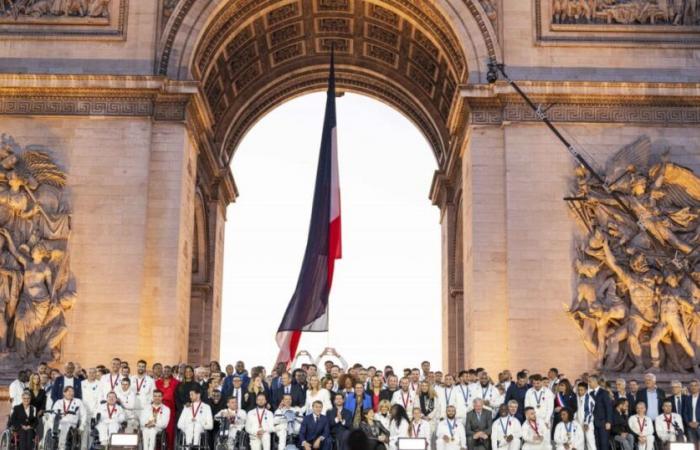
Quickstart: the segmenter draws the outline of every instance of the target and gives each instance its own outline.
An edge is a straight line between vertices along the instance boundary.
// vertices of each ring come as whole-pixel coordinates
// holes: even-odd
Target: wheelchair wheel
[[[12,442],[13,438],[12,429],[8,429],[4,431],[0,437],[0,450],[11,450]]]
[[[43,441],[43,450],[56,450],[57,445],[55,445],[51,430],[49,430],[45,435]]]
[[[81,438],[79,430],[75,428],[70,428],[68,432],[66,437],[65,450],[80,450],[81,446]]]
[[[177,430],[176,433],[175,446],[175,450],[184,450],[186,442],[185,441],[185,434],[183,433],[179,430]]]
[[[155,450],[168,450],[167,447],[167,436],[165,430],[158,432],[156,436],[156,441]]]

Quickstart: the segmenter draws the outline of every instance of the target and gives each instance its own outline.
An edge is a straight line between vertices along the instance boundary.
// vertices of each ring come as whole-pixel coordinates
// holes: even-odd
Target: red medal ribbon
[[[140,384],[138,378],[136,378],[136,386],[137,394],[140,394],[140,391],[144,384],[146,380],[144,376]]]
[[[420,432],[421,426],[421,424],[419,424],[417,429],[416,429],[414,424],[412,424],[413,432],[414,437],[418,437]]]
[[[194,402],[191,407],[193,418],[193,419],[196,418],[197,415],[201,407],[202,403],[203,402],[199,402],[196,411],[194,407]]]
[[[670,432],[671,431],[672,421],[672,415],[666,415],[665,413],[664,417],[664,421],[665,421],[667,426],[667,430]]]
[[[259,408],[256,408],[256,414],[260,429],[261,427],[262,429],[262,424],[265,414],[265,409],[262,410],[262,414],[259,413]]]
[[[637,415],[637,420],[640,430],[640,436],[643,432],[646,424],[646,420],[645,418],[640,421],[639,415],[638,417]]]
[[[405,398],[402,390],[401,395],[401,397],[404,408],[404,409],[408,409],[408,402],[410,399],[410,390],[406,397]]]
[[[153,415],[160,414],[162,408],[160,407],[157,408],[153,407],[152,409],[152,413]]]
[[[66,404],[64,399],[63,403],[63,407],[64,415],[66,415],[70,409],[70,408],[72,404],[73,400],[72,400],[68,403],[68,407],[66,407]]]
[[[112,390],[114,390],[119,381],[119,374],[117,374],[113,382],[112,380],[112,376],[113,375],[109,374],[111,389]]]
[[[117,408],[116,406],[113,406],[111,410],[110,407],[110,405],[107,405],[107,410],[109,418],[110,420],[115,412],[116,412]]]
[[[538,426],[536,421],[534,421],[534,427],[533,425],[533,421],[528,421],[529,425],[530,426],[532,430],[534,430],[537,436],[540,436],[538,429]]]

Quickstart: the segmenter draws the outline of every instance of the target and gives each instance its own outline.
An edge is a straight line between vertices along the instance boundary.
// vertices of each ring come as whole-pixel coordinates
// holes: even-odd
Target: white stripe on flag
[[[331,163],[332,165],[331,170],[331,202],[329,223],[340,216],[340,201],[339,178],[337,143],[337,129],[335,126],[331,131]]]

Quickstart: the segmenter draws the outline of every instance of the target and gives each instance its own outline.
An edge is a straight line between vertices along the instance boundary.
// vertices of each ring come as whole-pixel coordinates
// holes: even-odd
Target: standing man
[[[589,376],[589,386],[591,390],[591,394],[595,403],[593,411],[593,422],[596,444],[596,448],[602,450],[609,448],[609,435],[612,424],[612,402],[609,393],[599,385],[599,378],[596,374]]]
[[[82,400],[82,394],[81,383],[79,379],[75,378],[74,374],[75,370],[75,364],[69,361],[64,368],[64,375],[59,376],[54,380],[51,391],[51,398],[54,403],[61,398],[64,388],[69,386],[74,388],[74,397]]]
[[[700,441],[700,429],[699,425],[700,421],[700,381],[694,378],[689,385],[689,398],[686,404],[686,412],[685,414],[687,422],[686,431],[689,441],[697,445],[698,441]]]
[[[527,391],[524,402],[525,408],[529,407],[533,408],[537,416],[548,429],[550,429],[554,407],[554,395],[549,389],[543,386],[543,380],[540,374],[534,374],[532,378],[533,387]]]
[[[399,404],[403,406],[404,410],[408,411],[412,411],[415,404],[415,392],[410,389],[410,382],[407,377],[403,377],[400,381],[400,389],[393,394],[391,402],[392,405]]]
[[[18,405],[22,404],[22,395],[25,389],[26,385],[29,380],[28,372],[31,371],[20,370],[17,378],[10,384],[9,389],[9,395],[11,403],[11,409]]]
[[[659,414],[661,414],[663,402],[665,398],[665,392],[656,386],[656,376],[652,373],[646,373],[644,379],[645,389],[638,392],[637,398],[637,402],[643,402],[646,406],[646,415],[651,418],[653,422]]]
[[[259,393],[256,398],[256,408],[250,410],[247,414],[245,429],[250,438],[250,450],[270,450],[270,438],[271,434],[274,430],[274,417],[273,413],[266,409],[267,399],[265,393]]]
[[[457,412],[463,412],[463,414],[466,418],[466,409],[463,398],[460,392],[460,388],[454,385],[454,379],[453,375],[448,373],[444,377],[444,386],[441,388],[437,388],[437,396],[439,400],[437,404],[439,408],[437,415],[438,420],[443,420],[446,416],[446,411],[448,406],[454,406]],[[456,413],[459,418],[460,414]]]
[[[394,393],[398,391],[398,377],[392,374],[387,377],[387,384],[386,388],[381,391],[379,396],[379,400],[386,400],[390,402],[392,401]],[[334,392],[338,392],[335,389]]]
[[[155,450],[157,433],[164,431],[168,425],[170,417],[170,409],[162,403],[163,395],[161,391],[156,390],[152,394],[152,403],[149,405],[142,405],[139,417],[143,439],[143,450]]]
[[[143,360],[139,360],[137,363],[137,373],[131,377],[131,385],[135,395],[135,405],[134,410],[137,418],[141,416],[141,411],[149,408],[152,402],[153,393],[155,389],[155,380],[147,374],[147,363]]]
[[[523,371],[519,371],[516,375],[516,383],[511,383],[506,392],[504,402],[508,404],[511,400],[515,400],[518,404],[518,410],[516,416],[521,423],[525,421],[524,410],[525,397],[528,391],[531,387],[528,383],[527,373]]]
[[[101,400],[105,400],[109,392],[114,392],[120,384],[121,377],[120,372],[121,364],[121,360],[118,358],[113,358],[111,362],[110,372],[102,376],[100,380],[100,390]]]
[[[588,389],[588,385],[583,382],[579,382],[576,388],[577,398],[577,409],[573,419],[582,427],[584,435],[584,440],[587,450],[596,450],[596,440],[593,422],[593,411],[595,406],[595,402],[591,394]]]
[[[185,435],[185,445],[199,445],[201,434],[213,428],[213,418],[209,405],[201,401],[201,394],[198,388],[194,388],[189,390],[189,398],[190,400],[189,407],[185,406],[182,411],[178,423],[178,427]]]

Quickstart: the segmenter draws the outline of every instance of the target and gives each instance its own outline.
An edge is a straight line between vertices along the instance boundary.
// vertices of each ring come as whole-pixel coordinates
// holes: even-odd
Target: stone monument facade
[[[0,221],[5,211],[14,218],[0,225],[2,240],[0,289],[5,307],[5,359],[46,355],[92,365],[116,353],[126,358],[198,363],[219,356],[224,221],[236,220],[235,205],[235,149],[256,120],[286,99],[325,87],[330,48],[336,49],[338,89],[369,95],[398,109],[415,123],[435,156],[435,177],[428,195],[441,212],[444,369],[478,365],[492,370],[558,366],[569,373],[601,367],[693,371],[695,331],[687,327],[694,293],[694,196],[686,193],[687,204],[666,203],[700,171],[700,28],[697,2],[664,0],[142,0],[0,0],[0,110],[4,152],[17,158],[14,165],[51,167],[51,180],[0,162]],[[487,84],[488,62],[505,62],[509,73],[581,150],[597,161],[606,177],[617,177],[616,154],[630,144],[649,159],[634,161],[634,171],[619,180],[622,197],[639,202],[655,238],[662,242],[671,266],[656,261],[657,244],[647,244],[607,201],[609,193],[581,173],[574,175],[569,155],[507,83]],[[673,319],[638,320],[646,311],[635,291],[649,271],[654,278],[655,305],[678,306],[686,340]],[[590,230],[574,221],[566,197],[587,197],[574,204],[584,212]],[[623,226],[613,227],[592,202],[600,202]],[[645,191],[637,197],[630,179],[646,179]],[[20,312],[21,304],[41,306],[39,314]]]

